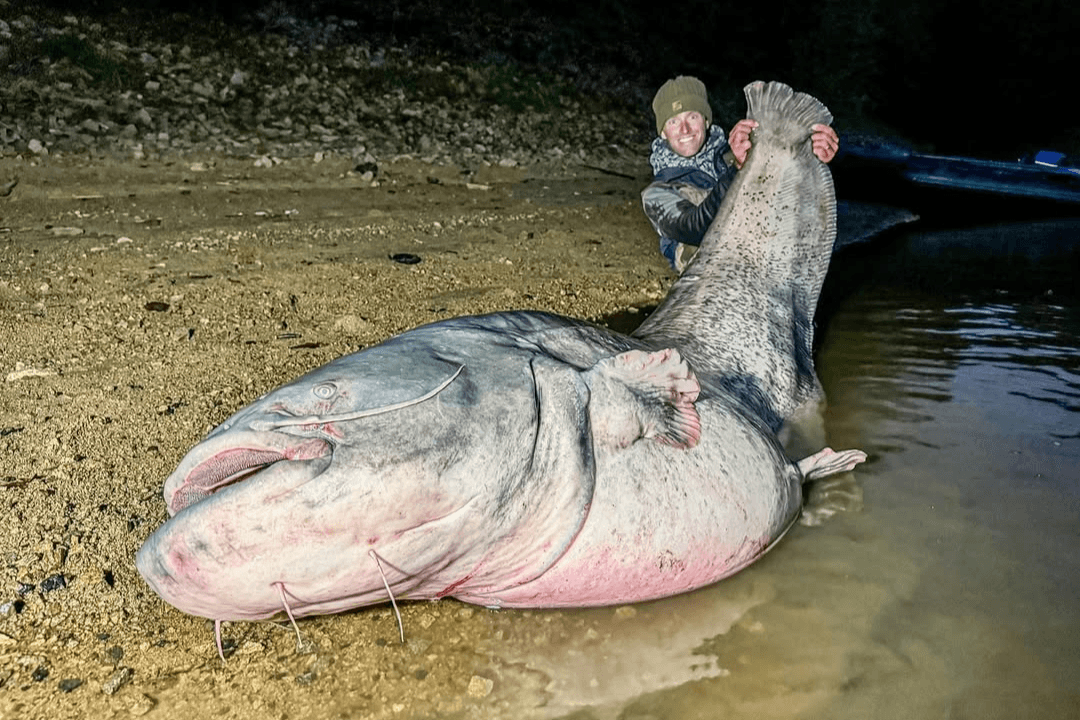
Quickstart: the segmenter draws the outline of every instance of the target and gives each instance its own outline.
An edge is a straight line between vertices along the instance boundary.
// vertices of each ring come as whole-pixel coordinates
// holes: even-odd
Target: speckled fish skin
[[[811,361],[812,317],[832,246],[834,198],[827,170],[811,156],[809,126],[829,119],[821,103],[778,84],[748,86],[751,112],[761,121],[751,156],[697,257],[661,308],[633,337],[543,312],[511,312],[449,320],[410,331],[318,369],[241,409],[190,451],[164,485],[171,518],[148,538],[136,557],[138,569],[157,594],[182,611],[218,620],[260,619],[282,612],[282,593],[295,616],[341,611],[388,600],[384,579],[397,599],[455,598],[494,607],[586,606],[633,602],[684,592],[726,577],[754,561],[776,542],[799,515],[804,472],[786,457],[775,436],[776,422],[820,391]]]
[[[746,88],[750,117],[760,122],[752,134],[752,148],[704,238],[699,252],[670,290],[664,301],[634,334],[652,346],[676,346],[700,376],[710,376],[755,405],[755,410],[774,430],[801,407],[823,396],[812,362],[814,315],[836,236],[836,205],[831,173],[813,154],[809,141],[812,124],[833,122],[830,112],[815,99],[779,83],[754,83]]]

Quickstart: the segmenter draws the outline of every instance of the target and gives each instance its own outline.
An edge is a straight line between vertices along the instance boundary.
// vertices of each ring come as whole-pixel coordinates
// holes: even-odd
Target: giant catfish
[[[810,127],[832,119],[823,104],[780,83],[748,85],[749,116],[757,120],[752,149],[695,258],[658,309],[629,337],[583,321],[537,312],[509,312],[458,318],[419,327],[352,355],[342,357],[258,399],[229,418],[190,451],[163,486],[170,519],[147,539],[135,558],[140,573],[163,599],[184,612],[216,620],[256,620],[286,611],[290,617],[337,612],[390,600],[453,598],[492,607],[564,607],[629,603],[690,591],[743,569],[771,548],[800,515],[803,480],[849,470],[866,457],[862,452],[823,450],[797,463],[787,458],[775,434],[785,420],[822,398],[812,359],[813,317],[835,237],[835,200],[830,172],[811,152]]]

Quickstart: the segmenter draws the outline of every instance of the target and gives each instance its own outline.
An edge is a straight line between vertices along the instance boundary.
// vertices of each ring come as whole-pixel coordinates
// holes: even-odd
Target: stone
[[[494,684],[493,680],[476,675],[470,678],[467,692],[470,697],[479,698],[487,697],[492,692]]]
[[[108,695],[114,695],[121,687],[130,682],[134,675],[134,671],[128,667],[118,667],[102,685],[102,692]]]

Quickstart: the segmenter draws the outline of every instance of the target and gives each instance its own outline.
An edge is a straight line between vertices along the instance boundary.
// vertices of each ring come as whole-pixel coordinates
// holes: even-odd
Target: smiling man
[[[758,123],[748,119],[740,120],[733,128],[729,138],[719,126],[712,124],[712,114],[704,84],[695,77],[680,76],[666,82],[654,96],[653,107],[659,137],[653,141],[650,162],[654,172],[654,181],[642,191],[644,211],[659,235],[661,252],[680,274],[696,252],[706,231],[717,213],[723,197],[745,159],[750,147],[750,132]],[[839,143],[836,133],[828,125],[813,125],[812,141],[815,155],[824,162],[829,162],[836,154]]]

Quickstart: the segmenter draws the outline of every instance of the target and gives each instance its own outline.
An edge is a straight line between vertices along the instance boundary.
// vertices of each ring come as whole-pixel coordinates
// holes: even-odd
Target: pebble
[[[334,323],[334,329],[349,335],[359,335],[370,330],[373,326],[370,322],[359,316],[351,314],[347,314],[337,319]],[[430,616],[424,615],[421,621],[423,624],[423,619]],[[429,626],[424,624],[425,629]]]
[[[63,574],[58,573],[47,578],[40,583],[40,589],[46,593],[54,591],[63,588],[67,586],[66,580]]]
[[[477,698],[487,697],[492,692],[494,684],[493,680],[476,675],[470,678],[467,692],[469,696]]]
[[[30,368],[20,368],[21,363],[17,363],[16,370],[7,374],[5,378],[6,382],[13,382],[32,377],[48,377],[56,374],[56,372],[48,369]]]
[[[107,695],[114,695],[121,687],[130,682],[134,674],[133,670],[128,667],[121,667],[116,669],[109,678],[102,684],[102,692]]]
[[[531,87],[537,80],[511,63],[488,66],[428,59],[405,47],[371,48],[367,39],[339,37],[345,24],[319,18],[301,20],[293,17],[273,32],[250,31],[250,41],[198,54],[151,32],[138,48],[127,45],[126,29],[119,24],[101,24],[93,35],[78,32],[91,23],[77,16],[78,26],[45,15],[33,24],[11,24],[1,47],[20,47],[20,82],[8,82],[10,74],[0,69],[0,152],[35,155],[117,152],[139,160],[207,151],[249,158],[260,168],[276,166],[282,158],[339,156],[371,159],[403,156],[435,164],[516,168],[563,158],[609,167],[619,161],[643,164],[651,137],[646,116],[630,103],[582,102],[565,97],[512,108],[491,102],[508,79]],[[44,52],[34,56],[43,36],[77,36],[88,48],[144,74],[111,86],[95,82],[91,72],[74,60],[69,72],[57,73]],[[386,77],[404,77],[406,88],[368,81],[358,93],[356,70],[384,66]],[[379,171],[366,167],[357,173],[373,180]],[[470,183],[473,189],[487,189],[484,183]],[[282,37],[291,34],[319,42]]]
[[[67,678],[62,680],[58,683],[58,687],[62,692],[67,693],[71,692],[82,685],[83,681],[78,678]]]

